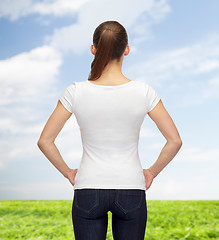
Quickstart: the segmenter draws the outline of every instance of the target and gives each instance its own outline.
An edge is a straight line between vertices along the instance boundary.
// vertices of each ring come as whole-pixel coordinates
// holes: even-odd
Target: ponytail
[[[115,59],[119,61],[128,43],[128,39],[127,34],[125,29],[121,24],[116,21],[106,21],[99,25],[95,30],[93,37],[93,43],[96,49],[96,51],[94,59],[91,65],[91,71],[88,79],[90,80],[94,80],[98,79],[101,75],[104,69],[109,62]]]

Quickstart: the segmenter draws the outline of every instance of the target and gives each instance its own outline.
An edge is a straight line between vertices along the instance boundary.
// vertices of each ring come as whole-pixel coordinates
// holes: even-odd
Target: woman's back
[[[146,114],[154,108],[160,99],[160,98],[153,88],[144,82],[133,80],[123,84],[114,86],[98,85],[87,80],[80,82],[74,82],[64,90],[59,99],[69,112],[74,113],[81,132],[81,136],[83,147],[83,153],[79,168],[76,175],[74,189],[87,188],[107,188],[116,189],[120,188],[133,189],[141,189],[146,190],[145,185],[145,181],[141,164],[138,153],[138,148],[139,134],[142,123]]]
[[[125,28],[116,21],[105,21],[95,29],[93,37],[93,45],[91,45],[91,51],[95,56],[91,66],[91,71],[87,81],[74,82],[65,89],[60,96],[57,106],[47,123],[39,140],[38,145],[53,164],[71,183],[74,187],[74,195],[72,207],[72,217],[75,239],[80,240],[91,239],[95,240],[106,239],[108,224],[108,211],[112,211],[112,230],[114,239],[143,240],[145,233],[147,217],[146,191],[150,186],[155,176],[168,164],[178,151],[182,144],[179,134],[171,118],[165,109],[159,96],[151,86],[142,81],[130,81],[122,74],[121,70],[124,57],[129,53],[128,37]],[[83,147],[83,155],[78,169],[70,169],[62,158],[54,144],[54,140],[66,122],[73,113],[80,128]],[[142,123],[147,113],[167,140],[156,162],[148,169],[143,169],[139,158],[138,149],[139,135]]]

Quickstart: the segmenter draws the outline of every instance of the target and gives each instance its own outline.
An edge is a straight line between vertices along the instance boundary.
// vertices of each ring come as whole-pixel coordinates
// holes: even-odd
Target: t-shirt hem
[[[146,187],[142,187],[138,185],[130,186],[118,185],[112,186],[114,185],[106,185],[108,186],[104,185],[78,185],[76,186],[75,184],[74,189],[74,190],[77,189],[88,188],[103,189],[138,189],[145,190],[146,192]]]
[[[153,110],[161,99],[160,97],[156,99],[151,107],[148,111],[148,113]]]
[[[63,106],[71,113],[72,113],[72,110],[68,107],[67,106],[65,103],[65,101],[60,97],[59,99]]]

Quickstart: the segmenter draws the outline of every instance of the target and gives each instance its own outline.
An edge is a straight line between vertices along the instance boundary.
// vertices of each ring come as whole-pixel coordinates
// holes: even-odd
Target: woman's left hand
[[[75,177],[77,173],[77,170],[79,169],[71,169],[67,172],[66,177],[67,179],[68,177],[68,179],[73,186],[75,185]]]
[[[146,189],[147,191],[150,187],[153,181],[153,180],[155,177],[149,169],[143,169],[143,173],[145,178],[145,183]]]

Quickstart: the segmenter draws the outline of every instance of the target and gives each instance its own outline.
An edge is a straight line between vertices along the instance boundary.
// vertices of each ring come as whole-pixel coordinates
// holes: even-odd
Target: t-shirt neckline
[[[135,81],[131,80],[128,82],[123,84],[117,85],[111,86],[113,85],[101,85],[95,84],[88,80],[86,80],[87,83],[95,87],[108,88],[117,88],[126,86],[134,82]]]

